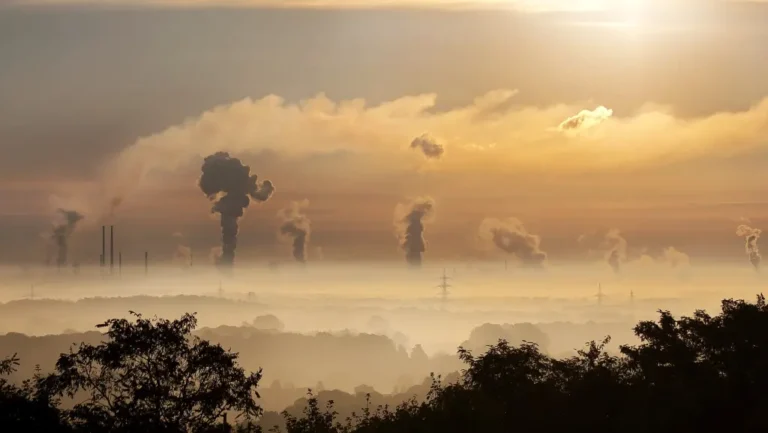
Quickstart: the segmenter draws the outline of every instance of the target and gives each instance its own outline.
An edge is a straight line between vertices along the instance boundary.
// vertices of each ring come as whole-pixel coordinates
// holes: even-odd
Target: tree
[[[3,432],[19,432],[24,431],[31,432],[66,433],[71,431],[66,424],[62,421],[60,412],[57,407],[58,401],[46,393],[38,386],[41,377],[37,373],[33,379],[26,380],[19,386],[12,384],[5,377],[0,377],[0,426]],[[0,376],[6,376],[12,374],[20,363],[15,354],[0,361]]]
[[[311,390],[308,390],[307,405],[304,409],[304,416],[300,418],[295,417],[287,412],[283,412],[286,424],[286,429],[288,433],[340,433],[344,429],[341,424],[336,421],[337,412],[333,410],[334,400],[329,401],[325,410],[321,410],[317,399],[313,394]],[[271,431],[279,433],[280,429],[276,427]]]
[[[679,430],[700,430],[753,431],[764,430],[764,414],[768,412],[768,397],[765,392],[768,387],[768,306],[763,295],[759,295],[755,303],[729,299],[722,301],[720,314],[714,317],[699,309],[692,317],[674,318],[669,311],[659,311],[660,317],[658,322],[645,321],[638,324],[634,330],[643,343],[638,346],[623,346],[621,350],[641,383],[645,410],[654,410],[654,423],[649,428],[671,428]]]
[[[177,320],[144,319],[140,314],[130,312],[136,320],[112,319],[98,326],[108,328],[106,341],[98,345],[81,344],[76,351],[61,355],[52,374],[43,381],[47,390],[60,396],[85,397],[82,401],[66,412],[66,416],[78,430],[116,433],[127,432],[197,433],[230,430],[222,420],[230,410],[246,421],[254,421],[262,412],[255,399],[259,397],[256,389],[261,378],[261,372],[246,374],[236,361],[238,355],[191,335],[197,323],[195,316],[187,314]]]
[[[720,314],[713,316],[699,310],[691,317],[674,318],[668,311],[661,311],[658,321],[641,322],[634,328],[641,344],[621,347],[621,357],[606,352],[607,338],[601,343],[592,342],[570,358],[556,359],[541,352],[536,344],[526,342],[516,347],[502,340],[477,357],[460,347],[459,356],[467,364],[459,382],[443,385],[434,379],[432,391],[424,402],[407,402],[392,411],[385,407],[356,418],[343,430],[335,425],[333,406],[320,413],[311,401],[304,420],[289,419],[288,433],[305,433],[314,420],[333,433],[446,433],[474,431],[486,433],[587,431],[601,433],[631,433],[693,431],[766,432],[765,414],[768,410],[768,307],[762,294],[755,303],[724,299]]]

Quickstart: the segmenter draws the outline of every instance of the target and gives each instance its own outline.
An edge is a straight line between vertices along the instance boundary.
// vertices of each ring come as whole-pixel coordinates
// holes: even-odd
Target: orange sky
[[[177,242],[170,233],[195,231],[198,249],[216,245],[218,224],[208,216],[209,204],[195,184],[202,156],[225,149],[251,165],[256,173],[278,185],[274,200],[248,213],[242,227],[255,237],[241,248],[261,257],[283,254],[276,245],[276,212],[292,200],[309,199],[314,241],[331,257],[399,258],[392,220],[395,205],[411,196],[429,195],[437,201],[436,219],[428,229],[432,255],[450,257],[476,255],[476,233],[483,218],[518,218],[539,235],[552,260],[578,259],[580,252],[574,240],[586,231],[616,227],[627,233],[638,251],[674,245],[693,257],[739,256],[744,248],[733,233],[739,217],[765,222],[764,169],[768,161],[768,65],[763,54],[768,30],[766,5],[722,5],[715,18],[710,2],[687,1],[685,16],[665,7],[636,5],[609,13],[530,14],[521,12],[355,11],[260,10],[120,10],[77,13],[78,8],[0,11],[0,52],[6,71],[0,78],[0,144],[7,149],[0,162],[0,232],[8,234],[0,248],[0,260],[19,260],[18,245],[24,245],[23,259],[34,260],[40,247],[24,241],[45,232],[56,207],[76,208],[87,216],[81,234],[89,237],[114,196],[126,198],[117,216],[127,233],[145,233],[158,248],[172,251]],[[439,159],[430,159],[408,145],[424,133],[446,150]]]

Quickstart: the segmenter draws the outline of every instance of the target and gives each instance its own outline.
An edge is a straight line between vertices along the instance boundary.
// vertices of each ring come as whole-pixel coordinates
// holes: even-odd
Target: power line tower
[[[445,310],[445,306],[449,292],[448,289],[452,286],[448,282],[451,278],[447,276],[445,268],[444,268],[442,277],[441,278],[441,283],[437,287],[441,289],[441,309]]]
[[[605,296],[603,293],[602,288],[600,283],[598,283],[598,293],[594,296],[597,298],[597,302],[599,306],[601,306],[605,297]]]

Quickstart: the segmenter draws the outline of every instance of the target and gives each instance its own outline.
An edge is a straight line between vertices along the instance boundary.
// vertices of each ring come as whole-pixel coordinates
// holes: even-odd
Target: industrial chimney
[[[114,264],[114,226],[110,226],[110,274],[114,273],[113,272]]]
[[[106,226],[102,226],[102,247],[101,260],[101,264],[100,262],[101,267],[104,267],[106,262]]]

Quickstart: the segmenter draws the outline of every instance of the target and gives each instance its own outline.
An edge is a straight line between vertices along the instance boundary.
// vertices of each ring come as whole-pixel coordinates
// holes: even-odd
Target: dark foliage
[[[524,342],[516,347],[502,340],[478,356],[460,347],[459,356],[466,366],[458,380],[445,382],[433,375],[431,388],[423,402],[412,399],[393,407],[386,405],[372,409],[370,393],[360,411],[341,421],[332,399],[324,405],[310,392],[302,415],[284,412],[284,428],[272,428],[273,432],[300,433],[425,433],[480,432],[484,433],[588,431],[594,433],[676,432],[701,431],[756,432],[768,431],[765,415],[768,411],[768,307],[762,294],[755,303],[725,300],[717,317],[698,310],[692,317],[677,318],[662,310],[658,322],[641,322],[634,328],[641,344],[621,347],[621,355],[611,355],[604,350],[609,338],[600,343],[593,342],[570,358],[556,359],[542,352],[535,343]],[[103,325],[109,328],[107,341],[98,345],[81,345],[77,351],[62,355],[52,376],[36,376],[18,387],[0,378],[0,424],[2,431],[89,432],[259,432],[256,418],[262,413],[255,401],[260,372],[248,376],[235,362],[237,355],[190,336],[196,319],[187,315],[176,321],[146,320],[137,315],[136,321],[112,320]],[[62,410],[56,396],[77,396],[79,403],[69,410]],[[0,376],[10,374],[18,363],[15,356],[0,362]],[[228,412],[245,417],[234,429],[221,419]]]
[[[52,374],[37,378],[23,387],[3,389],[3,399],[10,399],[17,395],[31,404],[50,404],[51,409],[58,406],[46,396],[66,396],[78,402],[70,409],[61,411],[59,419],[75,431],[92,432],[137,432],[190,433],[230,431],[224,420],[229,410],[249,421],[253,421],[261,414],[256,389],[262,372],[247,374],[236,364],[237,355],[191,335],[197,320],[193,315],[185,315],[179,320],[148,320],[135,313],[135,321],[112,319],[98,326],[108,328],[106,341],[97,345],[83,344],[60,357]],[[7,373],[15,359],[11,359],[2,366]],[[0,411],[6,413],[5,405]]]
[[[43,391],[39,384],[41,380],[40,376],[36,374],[34,378],[23,382],[20,386],[16,386],[3,377],[12,373],[18,365],[18,358],[14,355],[0,361],[0,431],[7,432],[47,432],[52,433],[69,432],[70,430],[62,418],[58,407],[58,400]]]
[[[553,432],[576,431],[630,433],[641,432],[719,431],[740,432],[768,431],[765,415],[768,409],[768,308],[762,295],[754,302],[723,300],[721,313],[714,318],[699,310],[691,317],[673,318],[668,311],[660,311],[659,322],[641,322],[634,329],[642,344],[621,347],[622,356],[609,355],[605,350],[608,339],[599,344],[594,342],[568,359],[555,359],[542,353],[535,343],[525,343],[513,348],[503,339],[479,357],[462,348],[458,354],[467,366],[459,383],[443,386],[435,379],[432,391],[425,402],[408,401],[393,409],[381,407],[350,418],[344,425],[336,421],[332,404],[324,411],[318,411],[316,399],[310,398],[304,420],[287,416],[286,433],[306,433],[313,431],[340,433],[500,432]]]

